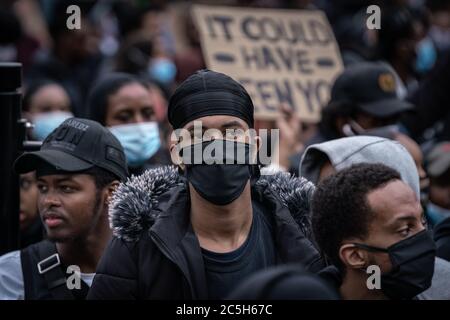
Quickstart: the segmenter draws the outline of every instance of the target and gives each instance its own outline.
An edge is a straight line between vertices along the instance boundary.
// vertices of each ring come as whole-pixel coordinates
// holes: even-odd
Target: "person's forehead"
[[[43,86],[36,91],[32,97],[32,101],[36,103],[42,101],[40,100],[51,101],[60,100],[65,99],[63,100],[68,100],[69,98],[67,94],[63,88],[60,85],[51,83],[53,84],[48,84],[44,86]]]
[[[375,213],[375,220],[387,224],[392,222],[401,217],[412,215],[420,214],[421,209],[420,204],[415,194],[411,188],[401,180],[395,180],[388,183],[382,187],[368,193],[367,200],[372,212]]]
[[[42,85],[39,89],[35,91],[34,95],[45,93],[52,92],[61,92],[65,93],[65,92],[64,88],[60,85],[56,83],[47,83],[49,84]]]
[[[92,180],[93,182],[93,176],[92,176],[88,174],[78,173],[72,174],[69,173],[65,174],[52,174],[40,176],[38,178],[39,181],[52,182],[72,181],[75,182],[84,182]]]
[[[151,95],[149,91],[141,85],[136,83],[126,85],[121,88],[114,94],[110,96],[109,101],[109,106],[110,110],[119,111],[126,109],[130,109],[150,106],[151,108],[153,105],[153,100]]]
[[[32,172],[29,172],[21,174],[20,175],[21,178],[32,179],[36,178],[35,177],[35,171],[30,171]]]
[[[126,84],[119,88],[114,95],[118,96],[127,97],[133,97],[137,95],[143,96],[148,95],[149,95],[149,89],[145,87],[140,83],[136,82],[131,82]]]
[[[188,130],[194,127],[194,123],[197,122],[201,123],[203,129],[212,129],[210,128],[218,129],[222,129],[230,126],[233,127],[239,127],[243,129],[248,129],[248,125],[245,121],[238,117],[227,115],[213,115],[209,116],[201,117],[187,123],[183,128]]]

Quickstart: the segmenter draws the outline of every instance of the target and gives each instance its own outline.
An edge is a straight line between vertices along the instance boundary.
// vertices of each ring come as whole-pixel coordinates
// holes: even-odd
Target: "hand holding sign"
[[[279,128],[279,136],[280,136],[278,149],[279,153],[278,157],[280,166],[285,168],[289,168],[289,157],[299,151],[303,147],[300,141],[301,129],[302,128],[301,121],[297,113],[293,112],[295,111],[286,104],[280,104],[279,107],[279,115],[275,122],[276,128]]]

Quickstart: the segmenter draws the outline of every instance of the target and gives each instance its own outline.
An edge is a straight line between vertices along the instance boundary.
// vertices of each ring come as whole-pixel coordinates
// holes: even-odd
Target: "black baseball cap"
[[[128,172],[126,159],[123,148],[115,136],[106,128],[94,121],[80,118],[68,118],[51,133],[44,141],[39,151],[26,153],[22,155],[15,161],[14,166],[15,171],[20,174],[36,170],[44,162],[54,167],[57,171],[68,172],[80,172],[91,168],[95,166],[101,168],[114,174],[121,180],[126,180]]]
[[[450,142],[442,142],[438,144],[430,151],[425,160],[428,174],[432,177],[438,177],[445,173],[446,171],[450,169]]]
[[[348,102],[356,104],[360,110],[370,115],[380,118],[393,116],[412,109],[413,105],[398,98],[396,92],[396,78],[393,70],[386,63],[378,62],[362,62],[349,65],[337,78],[331,90],[331,98],[330,102]]]

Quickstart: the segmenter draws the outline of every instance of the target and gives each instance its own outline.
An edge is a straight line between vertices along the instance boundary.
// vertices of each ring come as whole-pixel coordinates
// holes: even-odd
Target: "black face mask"
[[[182,157],[186,166],[186,177],[201,197],[216,205],[226,205],[237,199],[242,193],[247,183],[252,176],[252,167],[249,161],[250,149],[249,144],[232,141],[216,140],[212,141],[202,142],[201,147],[197,144],[197,152],[200,150],[204,151],[206,147],[214,148],[215,147],[223,148],[222,154],[213,154],[212,156],[203,154],[203,158],[201,164],[194,164],[193,157],[194,151],[196,147],[192,145],[183,149]],[[190,155],[186,157],[186,148],[190,149]],[[189,159],[191,164],[186,164],[187,157]],[[237,158],[238,154],[242,157]],[[215,163],[220,161],[223,163]]]
[[[434,269],[436,250],[435,244],[426,229],[414,235],[394,244],[386,249],[355,243],[355,246],[371,251],[388,253],[392,264],[392,271],[381,275],[381,289],[385,295],[391,299],[411,299],[427,289],[431,286]]]

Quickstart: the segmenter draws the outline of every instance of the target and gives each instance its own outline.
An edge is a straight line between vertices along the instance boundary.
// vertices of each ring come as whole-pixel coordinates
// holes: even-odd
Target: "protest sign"
[[[343,69],[338,47],[331,28],[324,13],[318,10],[309,11],[223,7],[196,5],[193,9],[193,18],[200,33],[202,48],[207,67],[212,70],[225,73],[237,80],[245,87],[251,96],[255,106],[255,117],[261,119],[273,119],[277,114],[277,106],[281,103],[285,103],[296,111],[304,122],[317,122],[320,118],[320,109],[328,102],[331,85],[336,77]]]

